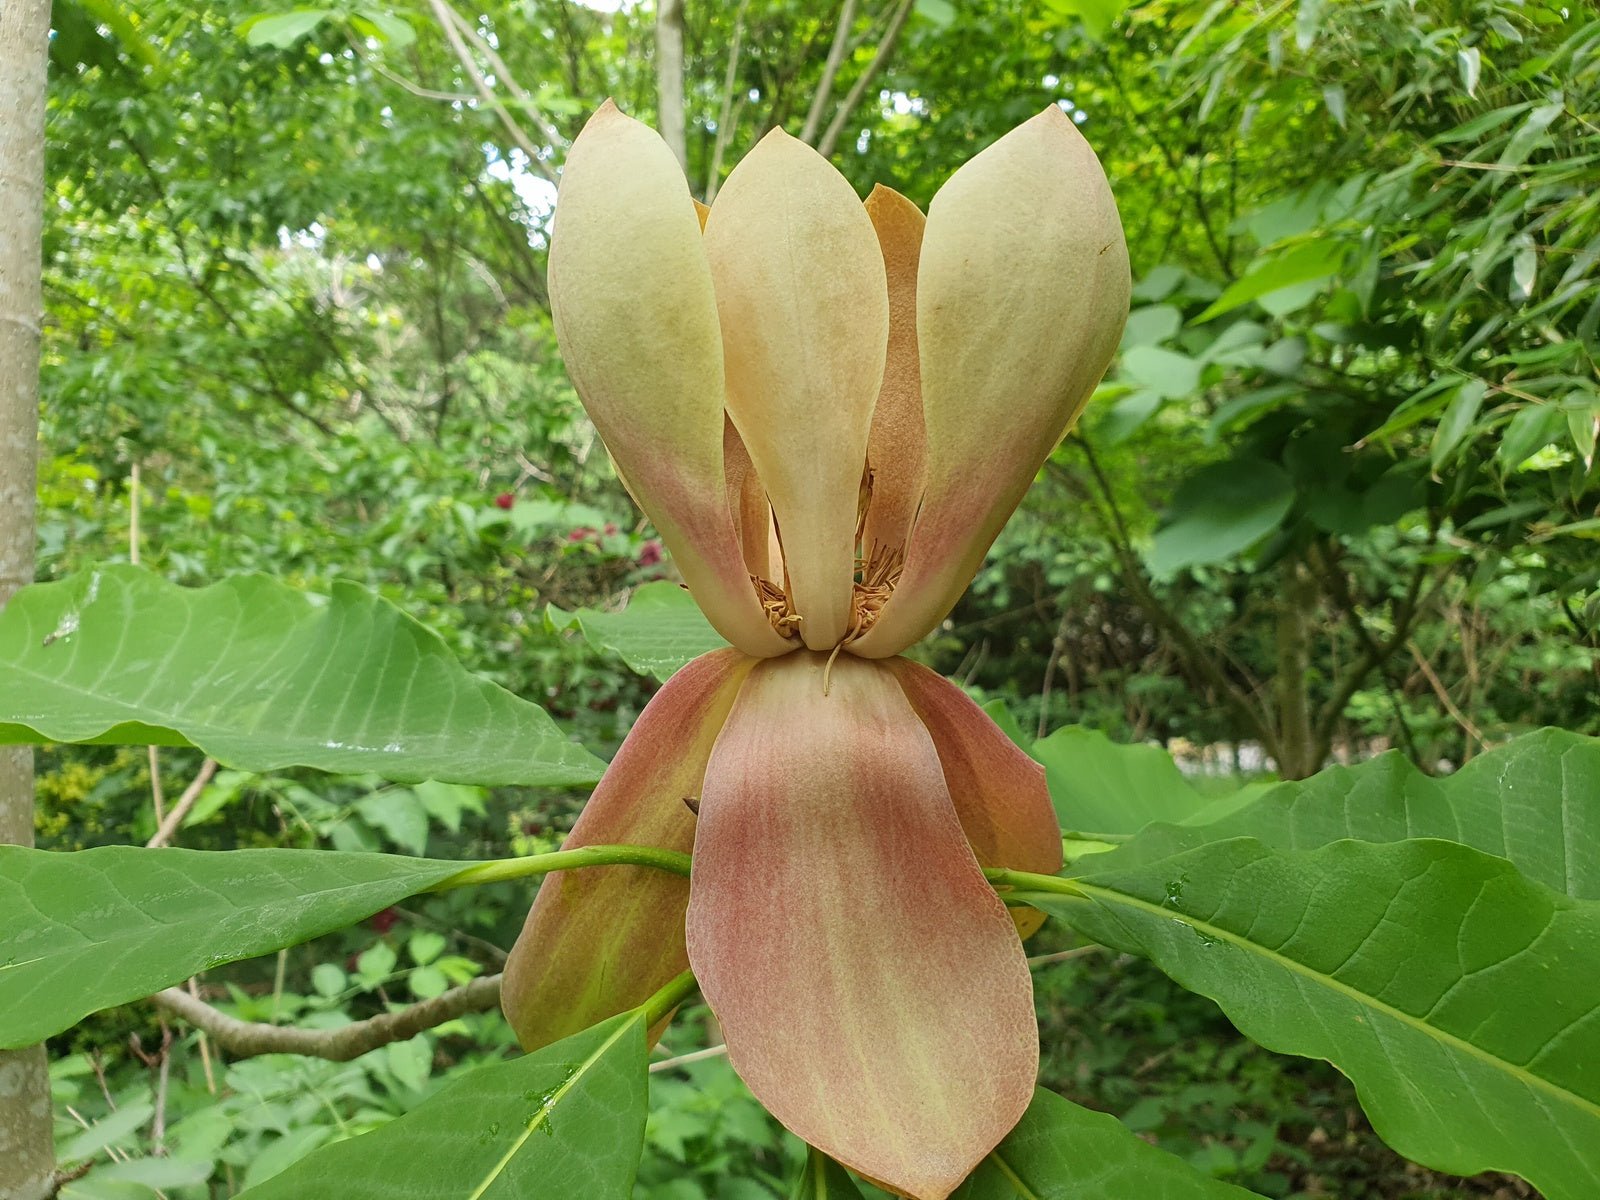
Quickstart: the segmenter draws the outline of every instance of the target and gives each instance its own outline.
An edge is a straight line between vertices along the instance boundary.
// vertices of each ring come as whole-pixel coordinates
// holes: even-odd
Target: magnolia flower
[[[796,1135],[899,1194],[943,1200],[1015,1124],[1029,1103],[1039,1060],[1031,982],[1016,924],[980,868],[1059,871],[1062,843],[1040,770],[957,687],[899,655],[947,616],[1040,467],[1102,377],[1125,322],[1131,280],[1121,226],[1102,168],[1072,122],[1052,106],[971,159],[938,192],[926,217],[905,197],[879,186],[863,204],[843,177],[810,147],[775,129],[735,168],[711,210],[697,205],[668,146],[607,102],[573,145],[560,186],[549,273],[555,328],[569,373],[630,492],[655,524],[697,603],[731,646],[686,665],[648,704],[578,821],[567,844],[645,843],[694,853],[691,880],[635,867],[593,868],[546,878],[506,969],[503,1006],[522,1043],[532,1050],[641,1002],[689,964],[722,1028],[732,1065],[766,1107]]]

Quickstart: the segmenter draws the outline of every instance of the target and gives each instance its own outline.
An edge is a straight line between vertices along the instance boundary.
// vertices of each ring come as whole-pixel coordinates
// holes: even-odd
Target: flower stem
[[[470,866],[427,889],[433,892],[546,874],[555,871],[609,865],[633,865],[649,867],[684,876],[690,874],[690,856],[681,852],[640,845],[594,845],[580,848],[481,863]]]
[[[1005,897],[1005,893],[1043,893],[1074,896],[1085,895],[1076,881],[1059,877],[1003,868],[984,868],[984,876]]]
[[[685,970],[651,996],[640,1008],[648,1028],[654,1026],[669,1014],[695,990],[696,984],[692,971]]]

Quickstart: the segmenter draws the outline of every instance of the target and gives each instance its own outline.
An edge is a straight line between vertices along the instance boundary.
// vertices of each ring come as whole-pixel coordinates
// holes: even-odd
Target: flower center
[[[904,556],[901,548],[874,543],[865,556],[858,556],[852,586],[851,617],[840,646],[864,636],[877,621],[892,594],[901,574]],[[803,618],[792,606],[785,586],[752,574],[750,578],[769,621],[782,637],[798,637]]]

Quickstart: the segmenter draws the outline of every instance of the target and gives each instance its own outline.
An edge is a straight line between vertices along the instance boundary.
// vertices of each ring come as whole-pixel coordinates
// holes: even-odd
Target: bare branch
[[[734,19],[715,140],[705,188],[705,202],[709,205],[714,199],[719,187],[722,164],[736,118],[737,108],[742,105],[742,96],[737,103],[734,96],[743,44],[744,20],[749,0],[741,0]]]
[[[704,1049],[683,1054],[651,1064],[648,1069],[650,1073],[656,1073],[721,1056],[727,1053],[726,1044],[719,1044]]]
[[[844,0],[833,40],[814,96],[801,130],[800,139],[809,144],[815,144],[822,117],[832,93],[833,86],[839,69],[849,49],[849,32],[854,21],[856,0]]]
[[[436,19],[479,97],[498,118],[503,126],[530,161],[530,166],[552,183],[557,181],[553,170],[542,158],[530,138],[492,90],[477,64],[458,27],[454,12],[443,0],[429,0]]]
[[[1481,747],[1488,747],[1488,742],[1481,730],[1466,716],[1455,702],[1429,660],[1423,653],[1414,640],[1408,640],[1407,647],[1434,693],[1451,717],[1463,731]],[[1471,756],[1471,744],[1467,743],[1467,757]]]
[[[336,1062],[349,1061],[377,1048],[403,1040],[467,1014],[490,1011],[499,1003],[502,975],[486,976],[409,1007],[335,1029],[313,1030],[242,1021],[218,1010],[178,988],[168,988],[151,997],[157,1007],[184,1020],[211,1037],[221,1049],[236,1058],[278,1053],[300,1054]]]
[[[657,0],[655,26],[655,62],[659,132],[679,162],[680,167],[687,169],[687,141],[684,102],[684,55],[685,23],[684,0]]]
[[[542,113],[534,103],[532,95],[519,84],[506,63],[492,44],[482,33],[444,0],[449,15],[463,35],[472,39],[473,44],[487,59],[498,80],[502,82],[537,125],[540,135],[553,147],[565,146],[566,140],[561,133]]]
[[[914,0],[901,0],[882,38],[872,59],[846,95],[818,145],[819,152],[825,157],[832,157],[845,126],[867,91],[891,56],[912,9]]]
[[[146,848],[155,848],[167,845],[190,813],[203,790],[213,777],[219,765],[214,759],[206,758],[199,771],[161,823],[157,831],[146,844]]]

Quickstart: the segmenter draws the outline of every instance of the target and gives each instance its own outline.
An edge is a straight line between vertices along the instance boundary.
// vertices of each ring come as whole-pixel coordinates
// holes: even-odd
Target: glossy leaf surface
[[[596,1200],[625,1200],[631,1193],[643,1138],[647,1106],[645,1017],[636,1009],[527,1056],[468,1072],[402,1117],[370,1133],[323,1148],[265,1183],[241,1193],[241,1200],[300,1200],[312,1196],[338,1196],[354,1200],[395,1200],[399,1197],[428,1197],[432,1200],[521,1200],[526,1197],[584,1197]]]
[[[66,1029],[91,1012],[144,997],[206,969],[295,945],[344,927],[455,875],[471,864],[371,854],[279,849],[220,852],[107,847],[66,854],[0,845],[0,1048],[23,1046]]]
[[[306,594],[261,576],[236,577],[199,590],[179,587],[135,567],[113,566],[21,590],[0,615],[0,742],[193,745],[231,768],[262,772],[299,765],[339,773],[373,772],[399,782],[435,780],[480,785],[564,785],[594,782],[604,765],[568,739],[542,709],[465,670],[435,633],[359,586],[336,584],[330,599]]]
[[[1600,1167],[1600,906],[1570,899],[1523,878],[1509,862],[1454,843],[1428,839],[1381,844],[1345,841],[1302,852],[1280,851],[1240,837],[1128,870],[1099,872],[1080,879],[1083,897],[1039,899],[1039,905],[1101,943],[1145,956],[1185,986],[1215,1000],[1240,1030],[1270,1050],[1329,1060],[1353,1080],[1376,1131],[1400,1153],[1437,1170],[1466,1175],[1494,1169],[1530,1179],[1550,1200],[1588,1200]]]

